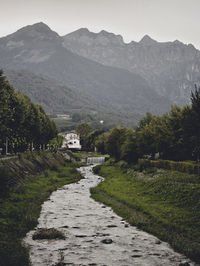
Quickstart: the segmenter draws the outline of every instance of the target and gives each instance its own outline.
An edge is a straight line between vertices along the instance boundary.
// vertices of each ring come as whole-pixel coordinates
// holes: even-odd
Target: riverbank
[[[75,169],[79,166],[74,162],[67,162],[59,153],[41,152],[39,153],[34,153],[22,154],[19,159],[13,159],[2,162],[0,167],[1,173],[4,173],[5,181],[7,189],[2,191],[0,201],[0,262],[1,266],[25,266],[29,265],[29,257],[28,250],[21,245],[21,239],[25,237],[26,233],[37,225],[38,219],[41,209],[41,205],[50,195],[53,191],[62,186],[69,183],[76,182],[81,179],[81,174]]]
[[[30,258],[32,266],[36,266],[40,265],[45,266],[77,265],[120,266],[125,265],[156,266],[154,265],[180,266],[195,265],[190,260],[172,250],[167,243],[161,242],[155,237],[132,226],[127,223],[117,215],[109,208],[91,199],[90,194],[90,188],[95,186],[104,179],[92,172],[92,166],[85,166],[78,169],[84,177],[78,182],[64,186],[58,190],[53,192],[48,200],[43,203],[37,228],[28,232],[24,241],[30,248]],[[59,237],[48,240],[49,236],[46,232],[46,238],[43,233],[53,228],[55,233],[59,233]]]
[[[199,176],[158,169],[147,169],[142,172],[137,172],[132,169],[122,168],[116,165],[110,165],[107,163],[100,167],[97,167],[96,171],[101,176],[106,177],[105,181],[101,183],[96,187],[91,189],[92,198],[107,205],[112,207],[115,212],[131,224],[137,226],[138,228],[150,233],[167,242],[177,251],[184,254],[200,264],[200,181]]]

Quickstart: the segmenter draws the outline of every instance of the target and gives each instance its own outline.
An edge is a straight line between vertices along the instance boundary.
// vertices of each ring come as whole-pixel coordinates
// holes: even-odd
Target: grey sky
[[[83,27],[87,27],[90,31],[98,32],[103,29],[117,34],[121,34],[126,42],[133,40],[138,41],[146,34],[159,41],[172,41],[177,39],[185,43],[192,43],[200,50],[200,0],[0,0],[0,36],[4,36],[9,34],[24,26],[32,24],[41,21],[49,25],[50,27],[61,35],[64,35],[77,29]]]

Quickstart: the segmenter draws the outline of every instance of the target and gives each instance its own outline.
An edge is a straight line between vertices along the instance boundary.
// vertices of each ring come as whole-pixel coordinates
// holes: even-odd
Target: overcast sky
[[[83,27],[87,27],[90,31],[99,32],[103,29],[123,36],[125,42],[130,42],[131,40],[138,41],[146,34],[157,40],[162,42],[167,41],[172,41],[177,39],[185,43],[192,43],[200,50],[200,0],[0,0],[0,36],[4,36],[14,32],[18,29],[24,26],[36,23],[41,21],[47,24],[53,30],[63,35]]]

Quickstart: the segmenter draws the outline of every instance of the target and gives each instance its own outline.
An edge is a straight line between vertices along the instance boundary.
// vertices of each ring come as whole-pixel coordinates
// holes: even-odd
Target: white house
[[[81,150],[80,139],[80,138],[79,134],[75,133],[68,133],[64,135],[63,146],[61,147],[67,147],[69,149]]]

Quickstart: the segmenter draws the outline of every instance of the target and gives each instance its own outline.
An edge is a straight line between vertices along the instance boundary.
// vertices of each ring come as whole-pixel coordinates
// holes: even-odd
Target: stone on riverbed
[[[113,243],[113,240],[108,238],[107,239],[103,239],[101,242],[105,244],[109,244]]]

